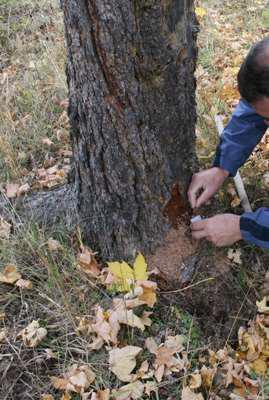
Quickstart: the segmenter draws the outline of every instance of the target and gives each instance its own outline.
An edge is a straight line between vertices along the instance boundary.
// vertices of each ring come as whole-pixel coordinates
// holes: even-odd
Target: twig
[[[200,284],[214,280],[215,280],[215,277],[212,277],[205,279],[190,285],[181,289],[173,290],[175,291],[171,291],[159,292],[162,294],[168,294],[179,293],[189,289],[196,286],[200,285]]]

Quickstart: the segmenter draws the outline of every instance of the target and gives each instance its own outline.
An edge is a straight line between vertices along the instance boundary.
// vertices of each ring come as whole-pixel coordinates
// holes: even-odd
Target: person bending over
[[[266,37],[251,48],[238,73],[238,86],[241,97],[240,101],[234,112],[230,121],[224,130],[217,148],[213,166],[209,169],[200,172],[193,175],[188,192],[188,197],[192,208],[198,208],[210,199],[218,190],[228,176],[235,176],[239,167],[243,165],[250,155],[254,148],[261,140],[269,125],[269,37]],[[245,212],[240,216],[232,214],[220,214],[191,224],[192,236],[196,239],[204,238],[212,242],[217,246],[228,246],[242,239],[257,246],[269,249],[269,208],[262,207],[254,212]]]

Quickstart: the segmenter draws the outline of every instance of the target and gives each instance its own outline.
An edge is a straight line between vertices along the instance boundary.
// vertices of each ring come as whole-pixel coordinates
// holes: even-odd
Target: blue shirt
[[[266,131],[268,127],[265,123],[263,118],[258,115],[248,102],[241,99],[234,112],[230,121],[222,133],[213,164],[224,169],[230,173],[230,176],[235,176],[239,167],[243,165],[248,158],[255,147],[259,143]],[[240,228],[243,239],[250,243],[264,248],[269,249],[269,208],[260,208],[254,212],[245,212],[240,218]]]

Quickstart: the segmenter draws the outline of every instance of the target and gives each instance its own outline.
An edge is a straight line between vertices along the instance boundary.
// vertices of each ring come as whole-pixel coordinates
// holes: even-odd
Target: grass
[[[90,362],[98,377],[96,385],[101,389],[119,384],[108,370],[104,352],[90,352],[87,340],[76,333],[77,317],[90,314],[92,305],[96,303],[107,304],[108,300],[76,267],[76,257],[79,247],[79,235],[67,236],[64,227],[56,226],[48,232],[30,222],[27,226],[17,228],[9,240],[0,242],[0,269],[10,262],[16,264],[24,278],[33,281],[33,290],[28,292],[9,285],[0,285],[0,315],[3,311],[7,316],[0,323],[8,329],[9,341],[1,347],[3,365],[0,369],[4,376],[0,399],[40,399],[43,393],[52,393],[58,400],[61,396],[51,388],[49,376],[61,374],[73,361]],[[65,46],[61,11],[56,0],[21,0],[0,0],[0,44],[3,50],[0,66],[0,182],[2,187],[9,182],[28,183],[32,185],[36,178],[36,171],[49,163],[63,163],[60,150],[70,148],[66,108],[61,102],[67,98],[65,71]],[[235,91],[236,74],[241,61],[248,49],[268,28],[267,0],[236,1],[201,0],[198,5],[206,9],[206,16],[201,19],[201,32],[199,37],[198,84],[197,98],[198,106],[197,149],[202,168],[209,167],[218,141],[214,120],[215,114],[222,114],[225,121],[229,118],[237,95]],[[195,318],[177,304],[166,303],[162,298],[153,315],[153,325],[145,335],[140,335],[132,329],[126,330],[123,336],[134,345],[141,345],[148,334],[157,337],[159,342],[168,334],[184,334],[191,354],[192,370],[198,366],[198,349],[207,347],[207,341]],[[261,284],[268,260],[267,253],[245,244],[242,248],[243,264],[232,268],[236,283],[233,289],[244,294],[250,286],[257,287]],[[263,183],[263,175],[267,168],[265,154],[261,151],[254,156],[242,170],[253,204],[260,206],[267,195]],[[23,346],[17,335],[32,319],[37,319],[50,333],[38,348],[30,349]],[[180,398],[181,384],[169,379],[152,399]],[[233,210],[225,190],[219,195],[218,211],[241,212],[240,206]],[[47,245],[49,237],[59,239],[63,250],[56,254],[49,252]],[[56,359],[47,359],[45,348],[50,348],[56,355]],[[42,143],[44,138],[52,139],[52,147]],[[214,257],[214,249],[210,246],[207,250],[209,257]],[[265,381],[262,389],[266,392],[269,383]]]

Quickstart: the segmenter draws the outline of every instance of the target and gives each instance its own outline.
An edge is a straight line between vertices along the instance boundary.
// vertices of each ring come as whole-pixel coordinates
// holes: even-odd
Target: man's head
[[[265,122],[269,125],[269,37],[267,37],[254,45],[251,49],[243,63],[238,74],[238,86],[241,96],[253,106],[258,114],[264,117]]]

